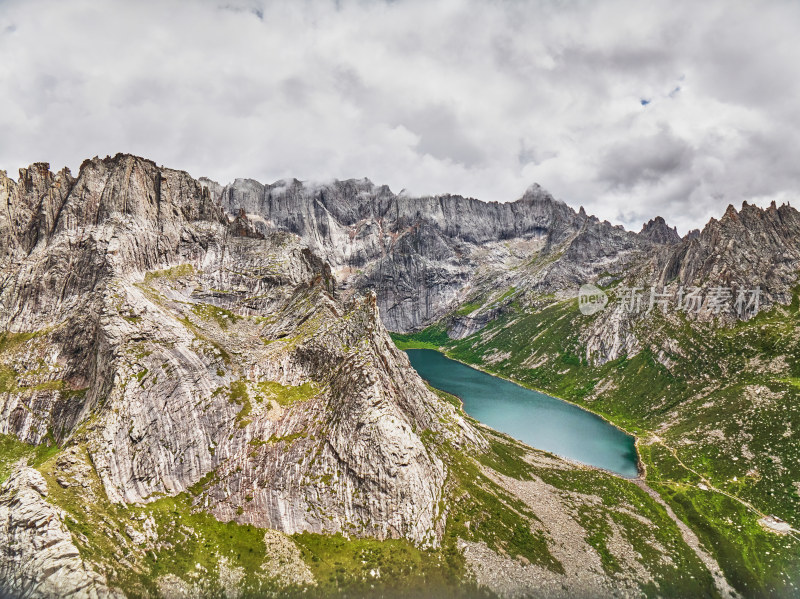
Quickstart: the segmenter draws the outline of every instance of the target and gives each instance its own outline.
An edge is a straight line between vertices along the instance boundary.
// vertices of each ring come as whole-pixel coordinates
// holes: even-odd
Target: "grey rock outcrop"
[[[607,284],[624,280],[637,286],[698,286],[710,281],[735,288],[760,289],[763,293],[762,305],[787,302],[800,259],[796,245],[798,213],[791,206],[771,206],[765,210],[744,203],[741,213],[730,207],[721,221],[713,220],[701,231],[692,231],[683,238],[659,216],[648,222],[637,235],[586,214],[582,207],[577,213],[535,185],[520,200],[501,204],[454,196],[412,198],[394,194],[385,186],[377,186],[366,179],[307,185],[295,180],[266,185],[242,178],[227,186],[209,186],[232,216],[244,210],[262,231],[287,230],[296,233],[331,263],[343,294],[368,289],[375,291],[383,322],[391,330],[408,333],[432,324],[472,298],[490,299],[484,310],[449,318],[448,332],[459,339],[479,330],[499,314],[491,291],[514,288],[520,301],[548,294],[563,298],[573,295],[584,282]],[[635,351],[636,342],[623,340],[630,325],[618,317],[601,324],[605,336],[612,325],[621,341],[613,346]]]
[[[800,213],[786,203],[778,208],[774,202],[766,209],[744,202],[740,212],[730,205],[720,220],[712,219],[696,237],[686,238],[668,252],[657,257],[657,268],[660,273],[660,282],[667,283],[675,281],[683,285],[697,285],[711,280],[717,285],[749,289],[760,288],[763,293],[762,306],[774,303],[787,304],[791,299],[790,288],[795,284],[800,263]]]
[[[385,330],[411,331],[439,321],[453,339],[474,335],[502,317],[572,300],[579,286],[589,282],[608,288],[614,299],[626,285],[678,288],[709,284],[762,289],[762,305],[789,302],[800,264],[800,214],[788,206],[730,208],[721,219],[682,239],[658,217],[634,233],[569,208],[535,185],[518,201],[500,205],[456,196],[409,198],[362,179],[310,186],[295,180],[266,185],[243,179],[225,187],[130,155],[85,161],[77,177],[39,163],[21,171],[17,182],[0,173],[0,431],[36,445],[50,439],[68,447],[53,464],[55,481],[77,447],[96,482],[93,495],[113,504],[141,504],[185,492],[194,509],[207,511],[219,519],[292,533],[303,531],[410,540],[421,546],[439,545],[449,509],[443,501],[449,467],[435,443],[471,449],[488,447],[484,437],[448,403],[429,391]],[[74,592],[81,596],[116,596],[92,565],[81,560],[61,510],[48,503],[45,479],[34,469],[19,469],[0,491],[0,574],[7,573],[7,591],[27,595]],[[617,304],[575,327],[582,359],[602,363],[641,351],[650,342],[637,331],[637,317]],[[151,540],[132,524],[125,543],[145,547]],[[486,356],[487,364],[510,356],[500,349]],[[168,575],[160,581],[166,588],[183,585]],[[34,570],[26,569],[21,556],[33,555]]]
[[[557,244],[585,219],[537,186],[531,187],[519,201],[507,203],[487,203],[459,196],[411,198],[394,194],[385,186],[376,186],[367,179],[339,181],[323,185],[307,186],[296,180],[264,185],[252,180],[239,179],[219,192],[222,204],[231,215],[243,209],[262,231],[280,229],[295,233],[330,262],[344,289],[374,289],[383,321],[390,330],[403,331],[416,329],[437,319],[459,302],[477,267],[475,253],[481,246],[509,239],[545,239],[549,245]]]
[[[674,322],[678,314],[701,321],[717,320],[729,324],[737,320],[747,320],[767,307],[790,304],[800,269],[800,213],[789,205],[777,207],[774,203],[764,210],[745,201],[740,212],[730,206],[720,220],[712,219],[702,231],[634,255],[627,265],[623,276],[616,277],[623,284],[611,293],[614,300],[609,308],[598,315],[591,325],[583,328],[581,335],[587,359],[601,364],[624,355],[634,356],[651,342],[635,333],[636,324],[652,310],[665,312]],[[630,309],[631,298],[622,299],[620,288],[638,289],[637,309]],[[690,308],[678,305],[678,299],[690,292],[697,292],[698,302]],[[650,308],[651,293],[668,298],[666,307],[656,303]],[[652,348],[657,356],[665,349]]]
[[[415,198],[394,194],[385,186],[377,186],[365,178],[310,186],[295,180],[264,185],[252,180],[239,179],[224,188],[208,186],[217,192],[226,211],[233,216],[244,210],[263,232],[276,229],[294,232],[331,263],[343,291],[374,289],[383,321],[390,330],[401,332],[413,331],[433,323],[464,301],[479,286],[509,284],[509,276],[530,290],[548,292],[582,284],[610,267],[619,271],[629,263],[632,253],[680,241],[680,236],[659,217],[646,225],[638,235],[587,215],[582,208],[578,213],[534,184],[519,200],[506,203],[488,202],[451,195]],[[458,337],[476,329],[476,323],[464,323],[450,327]],[[509,246],[528,242],[527,254]],[[508,271],[525,266],[519,278]],[[532,260],[544,268],[530,268]],[[476,322],[486,322],[485,313]]]
[[[286,531],[339,532],[383,538],[401,537],[436,546],[443,531],[441,502],[446,466],[422,441],[421,432],[435,430],[458,444],[484,442],[451,406],[429,391],[391,341],[379,317],[374,295],[339,297],[329,265],[290,233],[258,229],[241,214],[230,220],[209,193],[210,185],[130,155],[86,161],[77,177],[39,165],[22,171],[18,182],[0,176],[0,248],[4,267],[0,287],[0,325],[7,333],[0,362],[10,381],[0,392],[0,431],[37,444],[51,431],[60,444],[84,444],[110,501],[143,502],[194,488],[197,504],[221,518]]]
[[[16,470],[0,489],[0,594],[4,597],[20,597],[50,599],[54,597],[67,597],[77,599],[123,599],[124,595],[107,586],[105,579],[94,571],[82,558],[65,523],[64,512],[46,501],[48,491],[46,482],[41,474],[32,468],[23,467]]]
[[[765,306],[789,303],[800,263],[798,244],[800,214],[788,205],[763,209],[744,203],[741,212],[730,207],[721,220],[712,219],[702,231],[694,231],[683,238],[659,216],[646,223],[637,234],[573,210],[535,185],[519,200],[505,204],[490,203],[454,196],[415,198],[395,195],[385,186],[376,186],[366,179],[307,186],[296,180],[265,186],[251,180],[239,180],[223,188],[215,187],[228,214],[244,210],[263,232],[276,229],[294,231],[331,261],[343,295],[368,288],[376,293],[382,319],[389,329],[400,332],[415,331],[446,317],[447,332],[453,338],[463,338],[477,332],[501,314],[508,294],[524,305],[548,296],[563,300],[574,296],[583,283],[631,285],[646,291],[698,287],[725,287],[735,296],[723,314],[709,313],[707,299],[696,318],[748,318]],[[633,332],[636,315],[617,307],[604,313],[585,334],[589,359],[605,362],[625,354],[634,355],[643,347]],[[736,310],[735,294],[758,289],[759,305],[750,305],[749,311]],[[468,314],[453,312],[457,307],[478,302]]]
[[[658,216],[643,225],[640,235],[645,237],[656,243],[668,245],[678,243],[681,239],[675,227],[671,228],[667,225],[663,217]]]

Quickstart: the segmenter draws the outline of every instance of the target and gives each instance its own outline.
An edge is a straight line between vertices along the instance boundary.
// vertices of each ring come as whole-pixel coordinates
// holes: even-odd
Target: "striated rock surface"
[[[281,229],[296,233],[331,263],[346,288],[375,289],[383,321],[389,329],[399,331],[415,329],[438,318],[460,300],[478,264],[476,253],[481,246],[509,239],[546,239],[548,244],[557,243],[587,217],[579,215],[537,186],[531,187],[519,201],[508,203],[487,203],[459,196],[410,198],[393,194],[387,186],[376,186],[367,179],[340,181],[322,185],[307,186],[296,180],[264,185],[252,180],[238,180],[221,190],[220,199],[231,215],[243,209],[263,231]]]
[[[224,188],[208,183],[211,193],[217,193],[228,214],[247,213],[261,231],[280,229],[296,233],[331,263],[343,290],[375,289],[383,321],[390,330],[401,332],[416,330],[433,323],[467,299],[479,287],[508,285],[510,279],[533,291],[551,292],[582,283],[606,271],[621,272],[635,256],[659,246],[677,243],[681,238],[660,217],[648,223],[638,235],[587,215],[583,209],[577,213],[535,184],[519,200],[507,203],[486,202],[457,196],[411,198],[394,194],[385,186],[377,186],[366,179],[307,186],[296,180],[263,185],[255,181],[239,179]],[[464,336],[480,325],[463,323],[452,327],[455,335]]]
[[[51,436],[61,444],[83,444],[111,502],[139,503],[193,489],[196,504],[221,518],[284,531],[342,532],[379,538],[403,537],[422,544],[437,545],[442,533],[441,498],[447,468],[420,438],[424,431],[439,431],[457,444],[483,442],[451,406],[429,391],[385,332],[374,295],[339,300],[330,267],[289,232],[260,232],[243,216],[229,220],[204,185],[185,174],[130,155],[85,161],[77,178],[64,171],[54,175],[42,163],[21,171],[18,183],[0,176],[0,253],[4,266],[0,283],[0,326],[5,331],[0,349],[0,432],[36,444]],[[13,523],[3,538],[21,534]]]
[[[741,212],[730,206],[723,219],[710,221],[703,231],[694,231],[683,238],[660,217],[653,218],[636,234],[587,215],[583,209],[576,212],[535,185],[519,200],[505,204],[487,203],[458,196],[410,198],[364,179],[309,185],[293,180],[266,185],[242,179],[224,187],[209,182],[208,189],[219,197],[228,214],[247,213],[260,231],[287,230],[296,233],[331,263],[343,294],[366,289],[375,290],[382,320],[391,331],[406,332],[419,330],[447,316],[447,332],[454,340],[476,333],[502,313],[500,298],[511,288],[517,301],[530,304],[545,294],[562,299],[574,295],[583,283],[613,284],[621,281],[644,290],[712,285],[738,289],[761,289],[760,305],[787,304],[800,262],[796,243],[800,214],[788,205],[763,209],[744,203]],[[631,327],[625,314],[605,315],[595,336],[615,339],[609,351],[595,346],[590,353],[607,361],[638,349],[638,343],[624,332]],[[483,304],[465,314],[455,310],[478,301]],[[733,308],[726,310],[728,318],[742,317]]]
[[[752,288],[760,287],[763,292],[763,305],[790,303],[791,299],[790,288],[795,284],[800,263],[800,248],[797,243],[800,233],[800,213],[786,203],[778,208],[774,202],[765,209],[744,202],[739,212],[731,205],[720,220],[712,219],[697,236],[689,236],[656,260],[656,267],[660,280],[667,284],[674,281],[684,285],[696,285],[708,282],[724,286]]]
[[[0,582],[0,595],[48,599],[55,597],[62,597],[94,599],[123,599],[123,594],[107,586],[105,579],[94,571],[82,558],[64,521],[65,515],[63,511],[47,502],[48,489],[44,477],[36,470],[24,467],[17,470],[0,488]]]
[[[624,355],[633,356],[649,345],[649,340],[634,332],[638,322],[653,312],[666,313],[673,321],[681,315],[702,322],[718,321],[727,324],[750,319],[764,309],[790,304],[800,269],[800,213],[789,205],[778,207],[774,204],[765,209],[744,203],[740,212],[730,206],[720,220],[712,219],[698,235],[689,235],[677,242],[671,241],[628,262],[625,272],[613,277],[587,278],[594,283],[622,282],[612,293],[613,303],[582,332],[588,358],[600,365]],[[656,354],[675,348],[667,346],[653,349]],[[690,302],[686,297],[696,292],[698,300]]]

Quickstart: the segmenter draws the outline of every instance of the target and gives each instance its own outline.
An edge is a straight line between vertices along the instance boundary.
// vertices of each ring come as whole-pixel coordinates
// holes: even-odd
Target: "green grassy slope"
[[[82,556],[107,576],[110,583],[132,597],[158,596],[160,580],[171,575],[194,587],[193,592],[209,597],[222,597],[233,572],[241,597],[494,597],[492,593],[475,585],[459,546],[462,541],[485,543],[499,554],[559,574],[565,570],[551,550],[555,539],[543,531],[534,510],[493,479],[498,473],[520,480],[542,480],[556,496],[564,498],[564,507],[584,528],[587,542],[600,554],[604,571],[612,577],[625,573],[613,553],[614,534],[622,534],[654,579],[642,587],[649,596],[716,596],[709,575],[660,505],[629,481],[592,469],[567,467],[558,461],[539,463],[529,457],[546,456],[484,427],[489,449],[472,457],[443,438],[426,435],[426,443],[448,463],[449,474],[443,501],[447,507],[440,547],[420,548],[402,539],[384,540],[303,533],[290,537],[316,582],[315,586],[289,585],[272,575],[271,565],[281,558],[258,527],[218,521],[197,505],[201,485],[175,497],[161,497],[143,506],[110,503],[82,445],[60,450],[56,447],[45,450],[23,444],[8,435],[0,438],[5,455],[28,461],[44,475],[48,486],[48,501],[66,511],[66,523]],[[587,503],[579,499],[586,494],[597,499]],[[11,469],[6,461],[3,471]]]
[[[575,300],[553,303],[532,311],[516,305],[481,331],[459,341],[447,339],[444,321],[416,334],[394,336],[401,347],[438,346],[451,357],[588,408],[638,436],[642,458],[648,469],[647,479],[693,529],[722,566],[731,583],[748,596],[791,596],[800,585],[800,541],[765,530],[756,522],[764,514],[775,514],[800,530],[800,314],[797,293],[791,305],[772,309],[731,327],[693,322],[681,316],[654,314],[635,323],[634,331],[645,350],[598,366],[586,360],[585,333],[598,316],[582,316]]]

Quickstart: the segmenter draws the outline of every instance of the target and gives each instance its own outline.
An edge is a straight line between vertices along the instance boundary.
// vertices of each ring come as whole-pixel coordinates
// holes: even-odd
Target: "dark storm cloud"
[[[720,214],[728,203],[795,200],[800,182],[795,156],[800,143],[800,3],[786,1],[762,2],[494,2],[447,0],[262,2],[258,0],[180,2],[176,0],[98,3],[87,0],[39,0],[0,3],[0,167],[12,171],[39,159],[76,168],[84,157],[128,151],[225,182],[242,175],[268,181],[286,177],[322,179],[366,176],[412,193],[460,193],[488,200],[513,200],[535,181],[569,203],[634,228],[659,213],[684,231]]]

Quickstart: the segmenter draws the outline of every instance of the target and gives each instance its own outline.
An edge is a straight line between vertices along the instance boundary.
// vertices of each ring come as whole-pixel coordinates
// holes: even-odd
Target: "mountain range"
[[[16,181],[0,172],[0,592],[13,597],[348,596],[794,596],[800,583],[800,449],[800,299],[800,213],[788,205],[730,207],[720,219],[682,237],[659,216],[634,233],[571,208],[535,185],[513,203],[487,203],[459,196],[409,197],[362,179],[311,185],[295,180],[266,185],[243,178],[225,186],[127,154],[84,161],[77,176],[39,163],[21,171]],[[636,435],[643,475],[632,481],[530,448],[469,418],[458,400],[425,384],[401,349],[430,347],[489,372],[578,404]],[[588,314],[580,310],[579,288],[590,284],[607,298],[607,308]]]

